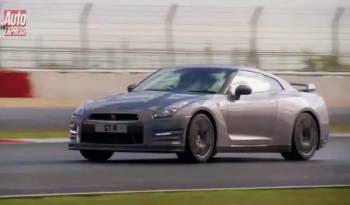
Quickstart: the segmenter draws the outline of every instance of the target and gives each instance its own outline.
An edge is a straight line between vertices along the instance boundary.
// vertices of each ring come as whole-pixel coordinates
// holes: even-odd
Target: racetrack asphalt
[[[115,153],[112,159],[106,163],[93,163],[85,161],[77,151],[67,151],[67,143],[37,144],[0,145],[0,196],[24,194],[43,194],[89,192],[153,190],[214,188],[255,187],[330,185],[350,185],[350,138],[331,138],[327,147],[319,151],[312,160],[305,162],[298,162],[284,161],[278,153],[243,153],[221,154],[217,155],[212,162],[204,164],[186,164],[178,162],[174,154]]]
[[[0,131],[35,131],[68,130],[70,119],[73,112],[75,108],[0,108]]]

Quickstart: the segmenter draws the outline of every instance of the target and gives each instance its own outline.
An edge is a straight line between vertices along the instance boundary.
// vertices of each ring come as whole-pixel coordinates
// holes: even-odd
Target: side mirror
[[[315,84],[310,83],[306,85],[306,87],[305,91],[308,92],[312,92],[316,90],[316,88]]]
[[[246,85],[240,85],[235,88],[237,89],[233,89],[232,86],[229,90],[229,95],[231,99],[239,100],[241,95],[248,95],[252,93],[252,90],[250,86]]]
[[[310,83],[306,84],[300,83],[292,83],[290,84],[294,86],[299,88],[296,88],[300,91],[305,92],[312,92],[316,90],[316,88],[315,84]]]
[[[133,90],[134,89],[135,89],[137,85],[136,84],[132,84],[128,86],[127,89],[128,92],[132,92]]]

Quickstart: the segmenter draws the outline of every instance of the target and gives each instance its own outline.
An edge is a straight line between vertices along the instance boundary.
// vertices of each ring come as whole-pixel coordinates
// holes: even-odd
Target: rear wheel
[[[314,117],[307,113],[301,113],[298,117],[295,123],[294,128],[292,139],[292,146],[290,152],[285,152],[281,153],[283,157],[287,160],[308,160],[314,155],[318,145],[319,137],[318,125]]]
[[[214,153],[215,143],[215,132],[214,127],[212,123],[208,117],[204,114],[196,114],[192,119],[189,126],[186,138],[186,145],[185,152],[181,153],[177,153],[178,158],[183,161],[192,162],[206,162],[212,157]]]
[[[86,159],[90,161],[98,162],[102,162],[106,161],[112,156],[114,152],[112,151],[94,150],[81,150],[80,152],[82,156]]]

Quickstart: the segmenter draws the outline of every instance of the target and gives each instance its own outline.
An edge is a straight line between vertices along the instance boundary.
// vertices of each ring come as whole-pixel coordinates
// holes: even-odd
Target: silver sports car
[[[279,152],[286,160],[306,160],[311,158],[315,152],[326,144],[329,133],[329,121],[328,112],[323,98],[314,92],[315,86],[311,84],[290,84],[284,80],[272,74],[255,69],[242,67],[179,67],[159,70],[137,84],[128,86],[128,93],[112,96],[97,100],[89,100],[73,112],[70,126],[71,140],[69,144],[69,150],[79,150],[84,158],[93,161],[106,161],[116,152],[165,152],[176,153],[180,160],[195,162],[205,162],[211,159],[217,152]],[[301,86],[300,90],[294,87]]]

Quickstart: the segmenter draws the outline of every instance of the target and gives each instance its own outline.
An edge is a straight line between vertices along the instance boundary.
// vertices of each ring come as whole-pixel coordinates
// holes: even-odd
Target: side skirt
[[[226,152],[226,153],[233,152],[286,152],[290,151],[290,146],[286,145],[234,145],[232,146],[217,146],[216,150],[223,153]]]

